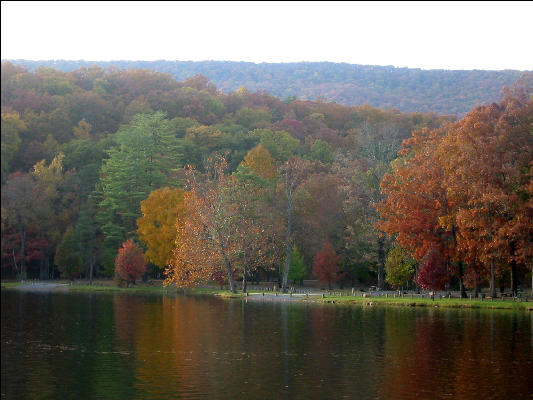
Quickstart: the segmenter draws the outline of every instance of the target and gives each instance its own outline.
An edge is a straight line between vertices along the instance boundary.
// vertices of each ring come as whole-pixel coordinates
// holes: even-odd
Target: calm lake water
[[[445,310],[429,308],[368,307],[230,300],[207,297],[179,297],[115,293],[33,293],[1,290],[1,399],[329,399],[530,399],[533,392],[533,356],[532,313],[524,312],[476,310]]]

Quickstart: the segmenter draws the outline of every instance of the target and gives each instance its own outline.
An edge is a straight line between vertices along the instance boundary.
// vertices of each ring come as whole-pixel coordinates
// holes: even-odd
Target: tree
[[[407,284],[412,279],[415,272],[415,267],[416,261],[404,250],[400,246],[396,245],[388,253],[385,265],[386,269],[386,281],[394,287],[399,288]]]
[[[272,179],[277,177],[277,173],[276,169],[274,165],[274,160],[271,156],[268,150],[260,143],[255,147],[248,152],[244,159],[242,163],[243,166],[250,167],[256,174],[265,179]]]
[[[404,142],[399,153],[400,157],[392,163],[392,171],[384,176],[381,185],[382,192],[386,196],[376,207],[382,218],[375,226],[392,236],[396,234],[396,239],[400,246],[411,253],[416,260],[421,261],[426,258],[431,249],[432,255],[432,265],[449,265],[456,255],[455,229],[454,216],[456,211],[454,207],[456,203],[450,202],[443,184],[444,172],[436,156],[436,151],[443,135],[442,131],[421,130],[413,132],[413,136]],[[437,263],[435,259],[437,255],[442,259]],[[446,268],[450,273],[452,268]]]
[[[19,273],[20,279],[26,279],[26,234],[31,225],[36,223],[36,216],[35,209],[39,202],[39,193],[34,181],[29,175],[18,172],[9,176],[6,183],[1,192],[2,196],[2,214],[6,217],[6,222],[17,230],[19,238],[20,248],[17,259],[20,260],[20,268]]]
[[[74,229],[74,234],[78,242],[78,250],[82,263],[85,267],[85,276],[89,278],[90,285],[92,285],[95,271],[94,268],[97,260],[98,246],[97,239],[98,231],[94,216],[96,212],[94,204],[90,198],[82,203],[75,228]]]
[[[316,139],[311,146],[309,153],[304,157],[312,161],[319,161],[326,164],[331,164],[334,160],[334,156],[330,146],[325,142],[319,139]]]
[[[312,272],[314,276],[318,278],[319,282],[323,283],[327,283],[330,290],[332,289],[332,283],[337,282],[341,277],[340,271],[338,265],[337,265],[341,258],[341,256],[336,253],[329,241],[324,246],[321,251],[317,253],[314,259]]]
[[[151,191],[171,182],[170,175],[173,170],[179,166],[182,155],[180,146],[177,139],[172,135],[172,130],[168,121],[163,113],[159,112],[152,115],[148,114],[137,115],[129,126],[123,127],[116,135],[117,146],[108,150],[109,157],[102,166],[102,174],[95,195],[99,208],[96,218],[104,235],[104,268],[110,271],[117,247],[128,237],[134,237],[136,233],[136,221],[141,215],[140,202],[148,197]]]
[[[302,255],[295,246],[292,251],[291,258],[291,265],[289,275],[289,279],[293,280],[294,283],[299,282],[300,285],[303,285],[303,281],[307,276],[308,271],[306,266]]]
[[[0,133],[1,137],[1,182],[4,184],[10,172],[12,166],[12,162],[19,149],[21,142],[20,133],[27,129],[27,127],[17,114],[13,113],[1,113],[1,129]]]
[[[138,279],[145,273],[146,269],[145,259],[141,248],[130,239],[123,243],[122,247],[118,250],[118,254],[115,260],[115,271],[118,276],[129,284],[135,284],[136,279]]]
[[[67,191],[66,184],[69,173],[64,173],[63,163],[64,153],[59,153],[47,166],[45,159],[34,165],[31,175],[35,182],[39,195],[39,202],[33,207],[38,217],[38,224],[35,229],[40,239],[42,255],[40,262],[40,279],[48,279],[53,273],[51,273],[51,258],[62,239],[67,227],[71,226],[75,215],[78,211],[75,193]]]
[[[208,228],[204,223],[202,216],[202,208],[206,207],[205,202],[199,197],[195,191],[188,191],[184,196],[184,215],[183,224],[177,226],[177,231],[173,253],[168,266],[165,270],[165,285],[174,284],[179,287],[190,287],[204,283],[211,279],[222,281],[219,275],[220,270],[224,274],[232,290],[236,289],[229,283],[233,281],[233,269],[231,265],[231,276],[224,266],[224,261],[217,246],[216,239],[211,236]]]
[[[91,124],[88,123],[85,119],[86,118],[82,118],[79,122],[77,126],[73,128],[73,132],[75,137],[82,140],[91,138],[91,128],[92,130]]]
[[[188,171],[188,178],[187,182],[188,192],[184,198],[185,213],[183,226],[178,227],[178,233],[176,237],[176,246],[169,267],[165,270],[166,277],[165,284],[175,283],[179,286],[191,286],[204,282],[213,275],[213,270],[223,265],[231,291],[236,292],[234,279],[235,267],[235,247],[233,226],[235,209],[225,195],[225,189],[228,184],[229,177],[226,173],[227,162],[223,156],[216,154],[213,158],[209,158],[206,168],[206,174],[199,176],[191,167]]]
[[[276,161],[281,163],[285,162],[290,158],[294,156],[296,151],[300,145],[300,141],[294,138],[288,133],[284,131],[279,131],[273,132],[267,129],[257,129],[249,133],[253,136],[259,138],[260,142],[269,152]]]
[[[282,291],[286,292],[288,276],[290,271],[292,247],[293,245],[293,224],[294,202],[294,198],[297,188],[304,178],[309,163],[302,159],[293,157],[284,164],[281,169],[281,184],[280,190],[284,195],[286,215],[285,251],[286,255],[285,268],[283,272],[282,283]]]
[[[147,262],[150,262],[162,268],[167,266],[172,254],[177,233],[177,227],[183,223],[184,209],[184,199],[185,191],[182,189],[172,189],[167,187],[162,189],[158,189],[151,192],[147,199],[141,201],[141,209],[142,215],[137,221],[139,239],[147,246],[145,257]]]
[[[437,290],[442,290],[447,286],[448,282],[449,273],[446,262],[442,259],[441,250],[434,248],[430,248],[419,267],[418,271],[415,278],[415,282],[424,289]]]
[[[477,261],[482,263],[489,272],[491,296],[495,296],[495,273],[510,269],[511,275],[511,287],[514,294],[517,290],[517,262],[524,262],[523,258],[517,255],[517,249],[527,245],[532,231],[526,228],[520,233],[513,228],[526,204],[528,195],[524,188],[531,176],[529,174],[530,163],[533,158],[533,137],[531,133],[531,121],[533,113],[533,99],[525,95],[514,97],[508,93],[501,103],[477,108],[460,121],[452,126],[442,141],[440,153],[445,174],[444,182],[448,196],[456,202],[462,198],[461,208],[457,211],[455,220],[458,228],[457,241],[459,250],[466,255],[476,252]]]
[[[60,272],[62,277],[67,278],[71,280],[80,276],[84,272],[83,261],[80,254],[78,244],[79,243],[71,227],[65,233],[61,242],[58,246],[55,255],[54,260]]]
[[[295,195],[294,234],[295,242],[307,261],[311,263],[314,256],[322,247],[327,240],[337,245],[341,242],[345,220],[343,210],[343,196],[339,189],[340,183],[337,176],[323,171],[308,174],[298,187]]]
[[[277,261],[278,252],[271,249],[280,247],[280,236],[275,226],[276,221],[274,210],[269,201],[274,187],[273,182],[258,175],[251,168],[241,165],[232,175],[232,179],[228,181],[228,185],[223,189],[227,194],[228,205],[233,209],[233,220],[231,224],[236,262],[242,271],[243,287],[243,292],[246,292],[247,277],[257,272],[259,268],[268,269]]]

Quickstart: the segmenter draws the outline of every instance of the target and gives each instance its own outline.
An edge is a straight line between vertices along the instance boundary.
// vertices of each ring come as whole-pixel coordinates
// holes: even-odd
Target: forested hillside
[[[22,65],[34,70],[40,66],[52,67],[67,72],[83,67],[98,65],[103,68],[115,67],[122,69],[150,69],[172,75],[177,80],[184,80],[198,74],[204,75],[224,93],[230,93],[244,86],[251,91],[265,90],[271,94],[284,99],[293,96],[303,100],[314,100],[318,98],[346,105],[362,105],[366,103],[372,106],[384,109],[396,109],[406,112],[433,112],[445,115],[451,114],[462,115],[474,107],[501,99],[501,88],[510,85],[520,77],[521,72],[511,70],[495,71],[473,70],[428,70],[323,62],[277,63],[262,63],[258,64],[246,62],[212,61],[193,62],[189,61],[123,61],[103,62],[81,61],[41,61],[13,60],[13,64]]]
[[[33,72],[7,62],[1,68],[2,276],[88,278],[107,276],[133,282],[149,263],[147,276],[166,276],[167,282],[187,286],[213,281],[235,288],[235,280],[278,279],[283,286],[314,276],[325,285],[388,284],[399,287],[409,284],[417,270],[416,281],[422,287],[478,286],[511,279],[515,288],[531,266],[533,228],[531,171],[533,155],[531,88],[525,78],[515,84],[500,103],[475,109],[460,121],[430,113],[412,113],[289,98],[284,101],[265,92],[253,92],[243,88],[224,95],[202,75],[178,82],[171,75],[148,70],[83,68],[68,72],[42,67]]]
[[[428,114],[383,111],[369,106],[349,107],[331,103],[294,100],[284,101],[265,93],[255,93],[243,89],[229,94],[220,94],[214,85],[200,76],[179,83],[169,75],[145,70],[104,70],[98,67],[82,68],[67,73],[43,67],[31,72],[9,63],[3,63],[1,93],[2,119],[2,229],[3,272],[15,273],[28,264],[30,276],[87,276],[94,266],[94,275],[113,275],[113,260],[122,242],[128,238],[138,239],[136,221],[141,215],[141,203],[154,190],[165,187],[184,188],[185,166],[191,164],[203,171],[207,157],[216,153],[225,155],[229,173],[234,172],[249,152],[260,144],[267,150],[276,171],[294,156],[317,164],[316,171],[301,182],[300,197],[312,196],[295,209],[294,228],[298,247],[308,266],[327,237],[343,247],[349,243],[355,252],[378,239],[369,222],[362,222],[361,218],[375,218],[375,212],[360,213],[360,207],[369,208],[372,194],[379,190],[379,177],[393,158],[402,140],[410,136],[412,129],[433,128],[448,123],[451,119]],[[352,264],[368,275],[372,267],[374,250],[369,250],[362,256],[346,255],[346,265]],[[345,231],[347,215],[369,230],[364,238],[358,231]],[[368,196],[356,201],[345,196],[352,190],[368,190]],[[283,214],[283,206],[278,204],[279,213]]]

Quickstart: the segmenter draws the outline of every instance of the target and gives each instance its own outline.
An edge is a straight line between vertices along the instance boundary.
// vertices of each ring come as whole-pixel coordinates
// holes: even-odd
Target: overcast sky
[[[333,2],[19,2],[1,1],[1,58],[39,60],[57,59],[102,61],[117,60],[223,60],[261,62],[325,61],[431,69],[508,69],[533,70],[533,2]]]

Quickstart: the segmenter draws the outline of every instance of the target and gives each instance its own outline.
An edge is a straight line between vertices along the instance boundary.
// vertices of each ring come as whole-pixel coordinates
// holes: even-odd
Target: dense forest
[[[532,172],[533,146],[533,103],[526,75],[497,103],[474,109],[461,120],[432,113],[407,113],[370,107],[276,97],[264,92],[253,92],[245,88],[224,94],[202,74],[178,82],[169,74],[149,70],[84,67],[68,72],[42,66],[32,71],[5,61],[1,73],[2,143],[2,276],[26,276],[40,279],[115,276],[126,282],[145,276],[164,276],[167,282],[185,286],[214,281],[235,288],[235,281],[278,279],[283,287],[315,275],[324,285],[388,284],[397,288],[414,283],[424,288],[479,287],[489,284],[517,287],[531,269],[533,228]]]
[[[265,91],[282,99],[293,97],[304,100],[320,100],[337,102],[348,106],[365,104],[384,109],[397,109],[404,112],[433,112],[443,115],[463,115],[471,109],[477,106],[501,100],[501,89],[505,86],[509,86],[521,76],[521,72],[513,70],[494,71],[474,70],[427,70],[381,66],[356,65],[343,63],[319,62],[279,63],[261,63],[218,61],[122,61],[104,62],[53,60],[46,61],[12,60],[13,64],[28,67],[32,72],[40,66],[51,67],[68,72],[84,67],[95,65],[105,68],[115,67],[121,69],[148,69],[172,75],[176,80],[181,81],[199,74],[204,75],[224,93],[231,93],[244,86],[251,91]]]

